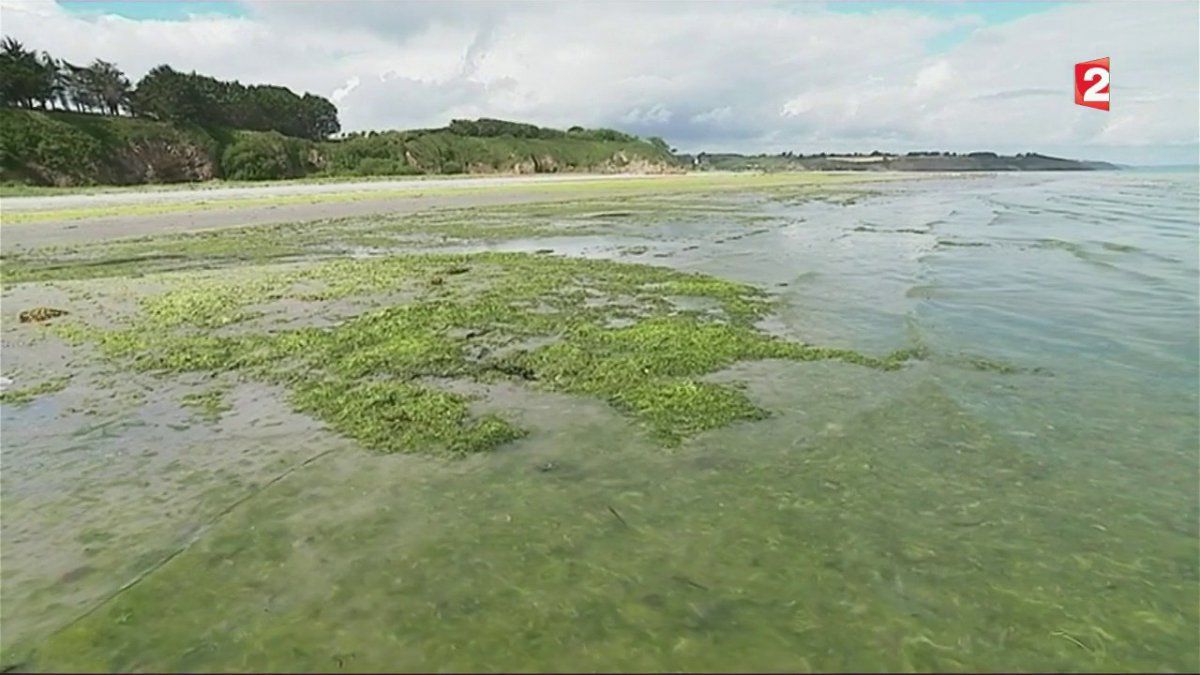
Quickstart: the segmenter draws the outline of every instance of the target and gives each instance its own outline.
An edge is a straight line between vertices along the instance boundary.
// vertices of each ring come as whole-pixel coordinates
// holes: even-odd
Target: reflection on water
[[[883,185],[879,195],[848,205],[739,197],[740,209],[764,217],[751,224],[712,217],[642,225],[622,217],[612,227],[639,237],[569,238],[509,244],[671,265],[754,282],[780,295],[781,311],[769,327],[809,341],[883,352],[917,342],[931,349],[930,360],[893,374],[839,364],[746,363],[718,376],[746,383],[751,396],[778,415],[706,434],[672,452],[658,448],[602,403],[497,386],[479,404],[516,410],[536,433],[496,454],[453,463],[340,448],[275,482],[215,521],[205,520],[194,544],[125,592],[37,646],[28,663],[44,668],[373,670],[382,669],[879,669],[1196,670],[1200,591],[1197,260],[1196,175],[1010,175]],[[262,451],[272,462],[318,431],[240,437],[245,421],[233,418],[219,440],[220,447]],[[5,499],[36,446],[14,445],[5,431]],[[5,622],[30,621],[10,609],[10,512],[5,509]],[[95,572],[62,581],[62,586],[114,583]],[[12,428],[37,413],[5,409],[5,429]],[[114,521],[128,558],[143,552]],[[273,464],[244,467],[259,487]],[[147,537],[146,550],[192,540]],[[1011,374],[984,367],[981,358],[1013,366]],[[295,450],[293,466],[312,454]]]

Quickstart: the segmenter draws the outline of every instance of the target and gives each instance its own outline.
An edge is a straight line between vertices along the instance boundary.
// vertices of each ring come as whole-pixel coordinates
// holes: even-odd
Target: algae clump
[[[23,405],[31,402],[41,396],[58,392],[64,389],[70,381],[71,376],[62,376],[47,380],[31,386],[18,389],[11,389],[0,393],[0,403],[12,405]]]
[[[370,448],[386,452],[426,452],[459,455],[489,450],[522,436],[526,431],[501,415],[474,415],[471,396],[446,390],[438,384],[445,379],[481,383],[510,379],[543,390],[599,397],[638,422],[663,445],[674,445],[699,432],[768,415],[735,387],[701,379],[739,361],[761,359],[815,360],[835,359],[881,369],[897,368],[910,353],[877,358],[850,351],[815,347],[765,334],[754,323],[771,311],[771,300],[758,288],[716,278],[656,267],[599,260],[557,258],[521,253],[482,253],[465,255],[414,254],[319,263],[305,267],[256,267],[252,276],[221,274],[162,275],[169,289],[141,300],[141,313],[115,330],[63,326],[65,336],[95,340],[103,352],[143,370],[164,373],[200,372],[214,376],[227,371],[288,388],[293,406]],[[350,301],[365,303],[366,309],[313,326],[305,319],[327,315]],[[221,415],[221,394],[209,392],[189,401],[210,416]],[[281,302],[298,306],[291,327],[268,323]],[[681,296],[698,299],[707,310],[684,310],[666,299]]]
[[[202,392],[188,394],[182,397],[181,402],[184,406],[192,409],[196,417],[204,421],[214,423],[220,420],[224,413],[232,409],[232,405],[227,401],[228,389],[221,387],[214,387]]]

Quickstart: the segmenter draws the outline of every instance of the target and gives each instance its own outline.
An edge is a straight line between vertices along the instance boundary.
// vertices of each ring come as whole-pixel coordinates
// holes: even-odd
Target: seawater
[[[493,386],[479,406],[514,411],[535,434],[492,455],[458,462],[371,454],[349,446],[293,473],[224,516],[180,555],[104,606],[37,646],[31,664],[49,668],[323,670],[1200,670],[1200,460],[1197,175],[1112,172],[967,176],[892,182],[851,203],[731,197],[741,212],[762,216],[762,228],[701,216],[654,224],[645,260],[755,283],[778,295],[780,312],[764,327],[796,339],[875,352],[922,345],[929,357],[897,373],[882,373],[839,363],[750,363],[716,376],[741,383],[773,417],[705,434],[674,450],[662,450],[601,402]],[[562,244],[586,255],[619,255],[618,237]],[[308,444],[335,443],[307,428]]]

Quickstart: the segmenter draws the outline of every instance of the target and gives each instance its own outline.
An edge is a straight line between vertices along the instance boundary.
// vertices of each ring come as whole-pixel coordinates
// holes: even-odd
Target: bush
[[[442,164],[441,173],[449,175],[463,173],[463,168],[460,163],[453,161],[447,161]]]
[[[510,136],[517,138],[535,138],[550,139],[562,137],[566,134],[560,130],[540,127],[530,124],[487,118],[480,118],[474,121],[461,119],[452,120],[447,130],[457,135],[476,137],[487,137]]]
[[[360,161],[354,172],[357,175],[364,176],[387,175],[415,175],[423,173],[420,169],[409,165],[400,160],[379,158],[367,158]]]
[[[103,156],[103,147],[97,139],[73,125],[40,112],[5,109],[0,117],[0,169],[7,178],[31,179],[35,182],[45,184],[86,184],[96,181]]]
[[[117,184],[138,183],[152,176],[159,180],[185,180],[205,172],[195,161],[205,164],[216,155],[216,140],[204,130],[192,127],[179,127],[143,119],[71,112],[0,109],[0,178],[36,184],[68,186],[101,183]],[[181,169],[180,157],[192,157],[191,170]]]
[[[235,180],[263,180],[299,177],[305,175],[307,163],[305,159],[309,145],[300,139],[286,137],[276,132],[240,132],[235,134],[233,142],[226,147],[222,155],[221,168],[225,178]]]
[[[612,129],[602,128],[584,131],[584,135],[595,140],[603,141],[626,142],[633,142],[637,140],[636,137]]]

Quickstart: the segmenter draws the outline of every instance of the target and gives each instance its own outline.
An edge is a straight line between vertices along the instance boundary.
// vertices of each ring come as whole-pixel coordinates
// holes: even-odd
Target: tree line
[[[556,139],[565,138],[575,138],[602,141],[633,142],[639,140],[634,136],[611,129],[586,129],[580,126],[574,126],[566,131],[529,124],[489,118],[480,118],[475,120],[453,119],[446,129],[452,133],[464,136],[481,137],[490,137],[509,136],[517,138]]]
[[[195,73],[178,72],[167,65],[156,66],[134,86],[114,64],[98,59],[88,66],[75,65],[46,53],[27,49],[15,39],[7,37],[0,41],[0,105],[116,115],[126,114],[164,121],[264,131],[276,131],[285,135],[316,140],[324,139],[340,130],[336,107],[327,99],[307,93],[301,96],[284,87],[269,85],[244,85],[236,81],[224,81]]]

